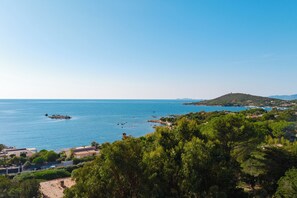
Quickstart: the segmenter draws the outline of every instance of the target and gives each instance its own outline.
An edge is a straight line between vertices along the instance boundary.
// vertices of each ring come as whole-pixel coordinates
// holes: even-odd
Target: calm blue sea
[[[182,105],[189,100],[0,100],[0,143],[10,146],[23,147],[34,147],[38,149],[49,149],[58,150],[71,147],[84,145],[88,145],[93,141],[102,142],[110,142],[121,139],[123,132],[136,137],[141,136],[153,131],[154,123],[148,123],[147,120],[160,118],[162,116],[166,116],[174,114],[183,114],[191,112],[224,110],[237,111],[245,109],[241,107],[220,107],[196,106]],[[71,120],[52,120],[44,116],[46,113],[50,114],[56,114],[69,115],[73,117]]]

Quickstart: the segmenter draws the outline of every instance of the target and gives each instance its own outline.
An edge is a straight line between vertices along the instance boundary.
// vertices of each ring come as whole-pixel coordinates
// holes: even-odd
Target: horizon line
[[[192,98],[191,98],[0,98],[0,100],[205,100],[201,98],[200,99]]]

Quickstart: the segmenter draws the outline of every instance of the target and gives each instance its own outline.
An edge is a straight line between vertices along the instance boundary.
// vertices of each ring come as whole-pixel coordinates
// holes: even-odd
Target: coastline
[[[14,146],[18,148],[27,147],[35,147],[39,150],[43,149],[59,151],[65,149],[88,144],[94,140],[100,143],[117,141],[121,139],[124,132],[135,137],[139,137],[154,131],[152,122],[148,122],[148,120],[156,119],[173,115],[179,115],[194,112],[207,111],[207,112],[224,110],[233,111],[240,111],[246,109],[241,107],[225,107],[205,106],[183,105],[187,101],[181,100],[123,100],[124,101],[116,100],[85,101],[71,100],[62,101],[50,100],[10,100],[0,103],[0,116],[3,122],[2,129],[0,133],[1,138],[0,143]],[[62,115],[71,115],[71,121],[63,120],[55,120],[49,119],[43,115],[51,112]],[[124,125],[118,125],[118,123],[128,123]]]

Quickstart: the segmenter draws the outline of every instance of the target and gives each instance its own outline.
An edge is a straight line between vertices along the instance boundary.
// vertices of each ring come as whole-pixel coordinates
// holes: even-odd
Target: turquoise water
[[[147,120],[153,119],[174,114],[183,114],[191,112],[224,110],[237,111],[245,109],[241,107],[219,107],[183,105],[187,100],[0,100],[0,143],[10,146],[23,147],[34,147],[38,149],[52,149],[57,150],[76,146],[87,145],[94,141],[101,142],[110,142],[121,139],[123,132],[136,137],[141,136],[153,131],[154,123],[148,123]],[[52,120],[44,116],[46,113],[50,114],[55,114],[68,115],[72,116],[72,120]]]

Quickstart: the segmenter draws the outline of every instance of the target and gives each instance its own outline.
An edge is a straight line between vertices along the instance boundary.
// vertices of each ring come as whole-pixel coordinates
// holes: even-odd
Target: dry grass
[[[66,188],[69,188],[75,184],[75,182],[70,178],[60,178],[62,179],[57,179],[44,182],[41,182],[40,185],[40,191],[42,194],[44,198],[61,198],[63,197],[63,193]],[[60,185],[63,183],[64,181],[64,185]]]

